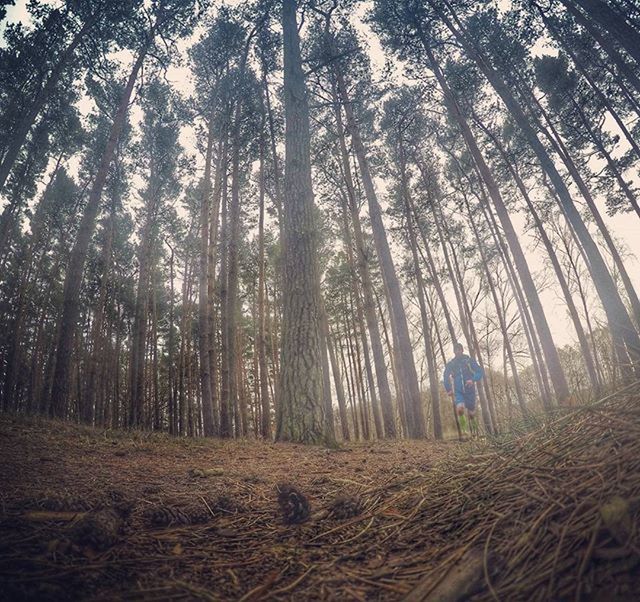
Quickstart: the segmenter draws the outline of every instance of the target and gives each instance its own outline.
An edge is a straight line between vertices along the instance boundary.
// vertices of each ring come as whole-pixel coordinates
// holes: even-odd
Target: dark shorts
[[[471,387],[473,388],[468,388],[463,391],[455,391],[455,402],[456,406],[463,404],[471,412],[475,411],[476,407],[476,396],[475,387]]]

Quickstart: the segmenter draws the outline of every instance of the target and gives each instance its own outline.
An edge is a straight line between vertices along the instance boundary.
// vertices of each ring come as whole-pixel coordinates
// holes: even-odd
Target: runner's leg
[[[467,434],[467,419],[465,413],[465,403],[464,399],[460,399],[459,397],[456,397],[456,410],[461,431],[462,434],[465,435]]]
[[[469,423],[470,431],[472,435],[477,435],[479,431],[478,427],[478,423],[476,417],[476,408],[475,391],[473,388],[471,391],[467,391],[465,397],[465,405],[469,418]]]

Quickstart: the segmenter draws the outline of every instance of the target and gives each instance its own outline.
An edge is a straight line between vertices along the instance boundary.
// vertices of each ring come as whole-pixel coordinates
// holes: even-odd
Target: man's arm
[[[483,369],[474,358],[471,358],[470,364],[473,372],[472,379],[475,383],[482,379],[484,375],[484,371]]]

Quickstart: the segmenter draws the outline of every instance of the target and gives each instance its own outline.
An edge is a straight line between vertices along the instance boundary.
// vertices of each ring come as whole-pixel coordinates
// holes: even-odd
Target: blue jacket
[[[462,394],[467,390],[465,383],[469,380],[476,382],[480,381],[484,375],[484,371],[476,361],[476,360],[466,355],[454,358],[446,364],[444,372],[444,386],[447,392],[451,392],[452,388],[451,377],[453,377],[453,389],[455,394]]]

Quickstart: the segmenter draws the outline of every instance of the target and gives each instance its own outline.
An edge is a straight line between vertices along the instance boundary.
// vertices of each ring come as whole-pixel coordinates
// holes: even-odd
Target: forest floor
[[[103,431],[61,422],[0,415],[0,598],[11,600],[190,600],[387,600],[546,599],[632,600],[640,595],[640,393],[625,392],[591,406],[559,415],[522,433],[490,441],[456,442],[407,441],[348,444],[337,450],[250,441],[185,440],[154,434]]]

